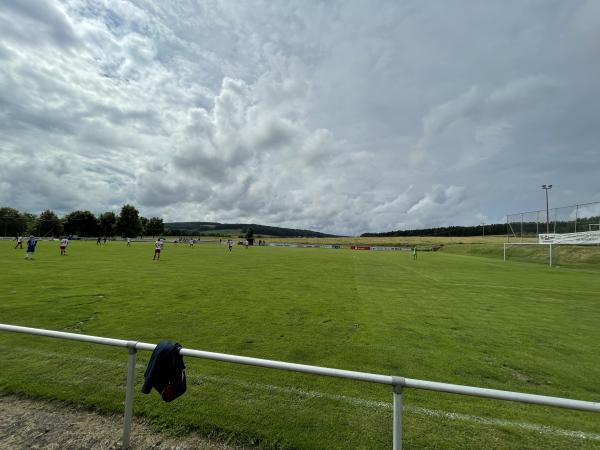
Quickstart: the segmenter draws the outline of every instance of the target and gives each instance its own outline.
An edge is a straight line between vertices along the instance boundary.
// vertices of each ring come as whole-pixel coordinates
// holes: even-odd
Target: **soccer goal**
[[[503,261],[514,260],[519,260],[529,262],[546,262],[551,268],[553,259],[552,254],[556,247],[556,244],[549,243],[527,242],[505,242],[503,246]]]

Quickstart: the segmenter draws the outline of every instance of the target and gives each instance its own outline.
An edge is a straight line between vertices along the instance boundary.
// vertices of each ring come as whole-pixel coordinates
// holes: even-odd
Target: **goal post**
[[[527,248],[537,248],[542,249],[547,246],[548,252],[548,266],[552,268],[552,264],[553,258],[552,259],[553,247],[553,243],[520,242],[504,242],[503,245],[503,261],[505,262],[509,259],[509,255],[508,250],[512,247],[525,247],[530,246]]]

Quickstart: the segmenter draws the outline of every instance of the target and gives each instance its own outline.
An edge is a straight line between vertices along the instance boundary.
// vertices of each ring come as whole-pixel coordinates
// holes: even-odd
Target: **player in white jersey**
[[[155,248],[153,260],[160,260],[160,255],[162,247],[162,246],[164,243],[164,241],[160,237],[155,243]]]
[[[69,242],[69,241],[65,236],[60,242],[60,255],[62,256],[66,256],[66,248]]]

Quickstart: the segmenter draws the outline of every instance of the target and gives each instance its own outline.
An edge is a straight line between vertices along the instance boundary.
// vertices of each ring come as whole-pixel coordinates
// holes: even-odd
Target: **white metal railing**
[[[562,398],[467,386],[413,379],[408,378],[329,368],[233,355],[182,348],[179,353],[184,356],[291,371],[390,385],[393,389],[393,450],[402,449],[402,391],[404,387],[504,400],[596,412],[600,412],[600,403]],[[127,379],[122,445],[124,449],[129,448],[131,424],[133,414],[134,380],[137,350],[153,351],[156,345],[154,344],[63,332],[4,324],[0,324],[0,331],[7,331],[121,347],[128,349]]]

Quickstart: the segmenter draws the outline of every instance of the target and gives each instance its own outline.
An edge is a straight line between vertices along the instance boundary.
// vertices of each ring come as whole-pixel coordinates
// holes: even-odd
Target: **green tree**
[[[117,218],[114,212],[109,211],[101,214],[99,218],[99,231],[102,235],[107,236],[112,236],[115,234],[115,230]]]
[[[246,239],[250,239],[253,238],[254,234],[252,227],[248,227],[246,231],[245,236]]]
[[[63,225],[65,234],[73,234],[88,237],[96,235],[98,232],[98,222],[94,214],[89,211],[79,211],[79,210],[70,213],[63,218]]]
[[[13,236],[22,235],[26,229],[26,219],[18,210],[8,207],[0,207],[0,233],[3,233],[3,236]]]
[[[142,235],[148,235],[146,228],[148,223],[148,219],[145,217],[141,216],[140,219],[142,226]]]
[[[159,235],[164,234],[164,227],[163,218],[153,217],[148,220],[145,229],[145,235],[155,236]]]
[[[134,206],[126,204],[122,207],[121,212],[116,222],[116,229],[119,234],[124,237],[133,237],[140,236],[142,232],[142,223],[141,223],[138,210]]]
[[[59,218],[53,211],[49,210],[44,210],[40,215],[35,221],[32,228],[31,232],[39,236],[52,236],[57,237],[61,235],[63,230],[62,224]]]
[[[36,222],[37,218],[34,214],[28,213],[22,213],[22,215],[24,223],[24,227],[23,229],[25,233],[28,230],[33,230],[35,225],[35,220]]]

